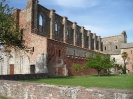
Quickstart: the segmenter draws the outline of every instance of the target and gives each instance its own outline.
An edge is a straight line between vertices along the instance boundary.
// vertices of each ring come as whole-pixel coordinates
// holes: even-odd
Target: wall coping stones
[[[59,85],[61,86],[51,85],[37,83],[25,82],[16,81],[0,80],[0,95],[1,95],[13,98],[14,99],[133,99],[133,90],[118,89],[114,89],[108,88],[110,89],[104,88],[85,88],[80,86],[74,87],[76,86],[67,86]]]

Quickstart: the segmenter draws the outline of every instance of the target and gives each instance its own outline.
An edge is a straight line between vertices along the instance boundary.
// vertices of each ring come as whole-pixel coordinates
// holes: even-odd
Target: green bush
[[[81,72],[83,68],[82,67],[80,64],[73,64],[72,66],[72,70],[73,70],[77,72]]]

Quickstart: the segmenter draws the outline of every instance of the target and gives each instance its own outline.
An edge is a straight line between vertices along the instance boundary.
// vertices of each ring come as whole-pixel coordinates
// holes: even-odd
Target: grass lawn
[[[10,99],[12,98],[3,97],[5,96],[0,96],[0,99]]]
[[[106,88],[110,88],[125,89],[133,89],[133,75],[109,75],[111,76],[104,75],[99,77],[95,75],[87,75],[85,76],[80,76],[64,77],[59,77],[51,78],[37,79],[33,79],[23,80],[21,81],[32,82],[43,83],[55,85],[64,85],[79,86],[88,87],[86,88],[93,87]]]

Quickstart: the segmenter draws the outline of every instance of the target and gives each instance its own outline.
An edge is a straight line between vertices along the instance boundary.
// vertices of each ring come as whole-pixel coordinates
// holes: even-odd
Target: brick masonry
[[[93,51],[104,52],[110,54],[120,54],[120,47],[121,43],[126,43],[126,33],[124,30],[121,34],[121,35],[104,38],[100,38],[102,37],[96,35],[96,33],[92,33],[91,30],[86,30],[83,26],[79,26],[76,22],[69,21],[67,17],[63,17],[57,14],[55,10],[51,9],[51,10],[46,8],[39,4],[38,3],[39,0],[28,0],[26,8],[22,10],[18,9],[15,9],[14,12],[15,18],[18,22],[17,26],[19,26],[22,30],[23,36],[24,34],[23,38],[25,41],[25,45],[29,48],[27,52],[23,51],[15,50],[11,51],[12,58],[8,56],[10,55],[4,53],[4,54],[0,52],[1,56],[2,56],[2,60],[0,60],[0,75],[19,74],[45,73],[47,73],[52,76],[56,76],[79,75],[80,73],[75,72],[71,70],[72,64],[77,63],[82,65],[86,62],[85,58]],[[96,71],[91,69],[90,69],[82,71],[85,74],[89,74],[96,73]],[[39,23],[41,20],[42,17],[42,24]]]
[[[22,82],[12,81],[0,80],[0,95],[1,95],[13,98],[14,99],[133,99],[133,90],[129,90],[113,89],[95,88],[86,88],[78,86],[79,87],[67,86],[60,86],[50,85],[35,83]]]

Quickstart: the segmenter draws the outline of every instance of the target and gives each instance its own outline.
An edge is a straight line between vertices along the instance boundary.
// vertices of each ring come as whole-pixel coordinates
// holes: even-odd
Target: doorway
[[[30,65],[30,74],[35,74],[35,65]]]
[[[13,75],[14,73],[14,64],[10,64],[10,75]]]

